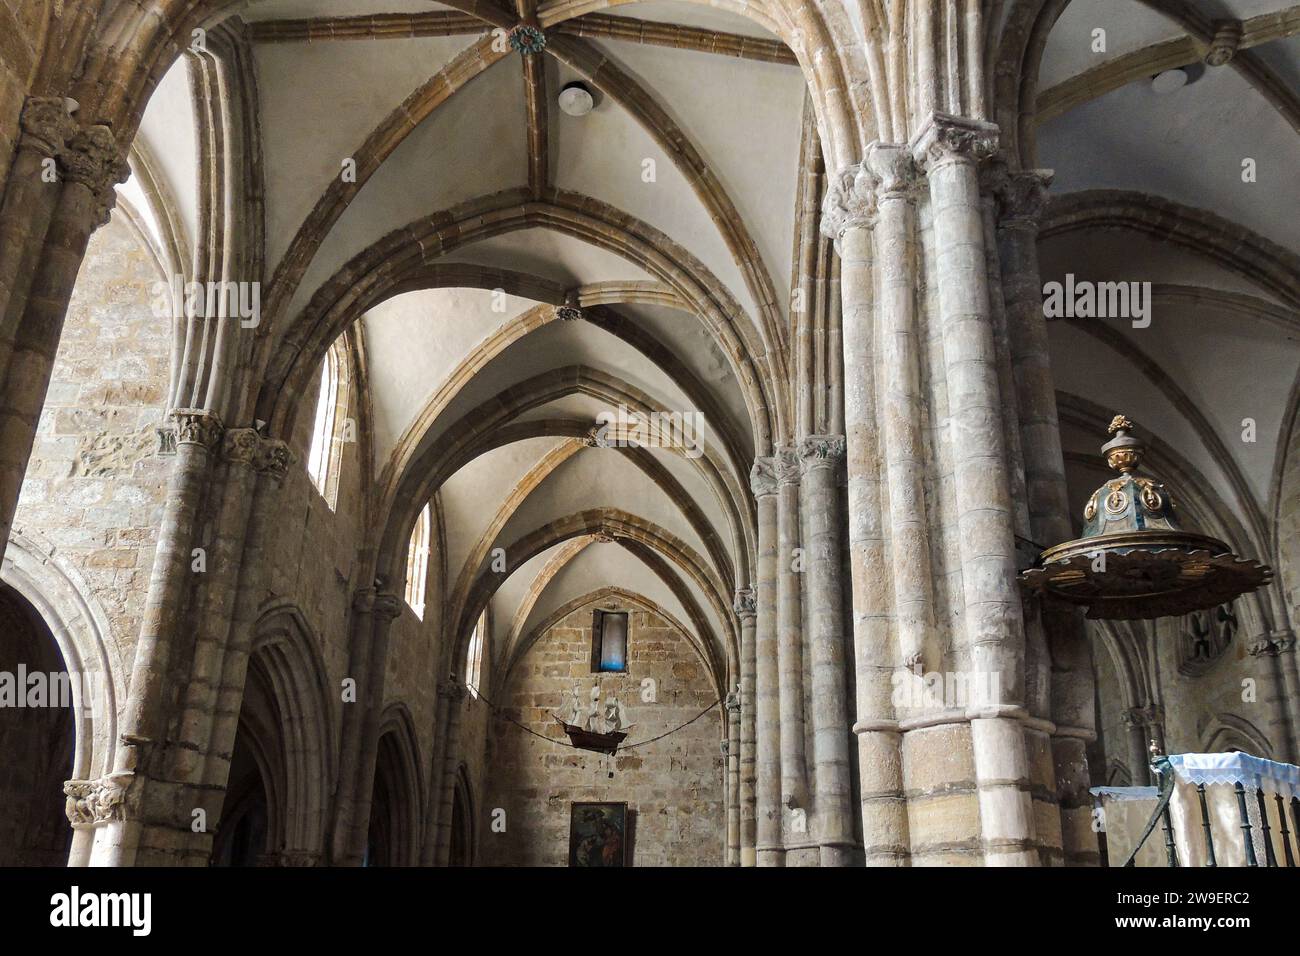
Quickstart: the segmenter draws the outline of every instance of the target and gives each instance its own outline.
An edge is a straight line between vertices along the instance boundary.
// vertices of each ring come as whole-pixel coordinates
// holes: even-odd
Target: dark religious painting
[[[626,802],[610,803],[576,802],[571,805],[569,865],[577,867],[618,867],[629,866],[632,857],[627,822],[628,815]]]

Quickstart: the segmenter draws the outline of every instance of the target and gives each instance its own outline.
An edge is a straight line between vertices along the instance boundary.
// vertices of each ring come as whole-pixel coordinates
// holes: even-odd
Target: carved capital
[[[372,612],[374,616],[391,620],[399,616],[403,600],[395,594],[381,592],[374,595]]]
[[[797,450],[804,469],[809,470],[820,467],[828,468],[837,466],[840,459],[844,457],[846,450],[846,440],[844,436],[836,435],[808,435],[800,441]]]
[[[247,466],[252,464],[256,456],[261,440],[255,429],[251,428],[236,428],[226,430],[223,442],[223,457],[230,462]]]
[[[1279,630],[1258,638],[1248,646],[1248,652],[1254,657],[1275,657],[1283,653],[1294,651],[1296,644],[1296,639],[1295,635],[1285,630]]]
[[[801,474],[801,459],[796,449],[787,447],[778,450],[773,458],[778,485],[782,487],[799,484]]]
[[[736,714],[740,712],[741,708],[740,696],[738,692],[734,691],[727,694],[724,703],[725,709],[730,713]]]
[[[1153,704],[1142,707],[1131,708],[1121,714],[1122,724],[1128,729],[1137,728],[1148,730],[1157,727],[1163,723],[1164,716],[1162,707]]]
[[[73,828],[91,827],[110,822],[125,820],[131,805],[128,799],[135,774],[130,771],[122,771],[93,780],[69,780],[64,783],[64,792],[66,797],[65,812]]]
[[[257,472],[267,476],[278,484],[283,482],[289,468],[294,461],[294,457],[286,442],[276,439],[261,438],[255,451],[254,466]]]
[[[1207,66],[1218,67],[1226,65],[1233,57],[1239,49],[1243,34],[1243,23],[1238,20],[1216,20],[1213,25],[1215,31],[1203,60]]]
[[[353,609],[359,613],[369,613],[373,611],[377,593],[376,588],[361,588],[355,591],[353,596],[352,603]]]
[[[997,203],[999,225],[1003,227],[1021,227],[1037,229],[1043,212],[1049,199],[1048,192],[1054,177],[1054,171],[1045,169],[1010,171],[1001,163],[992,164],[1001,171],[992,184],[992,191]]]
[[[897,198],[906,198],[914,194],[921,183],[920,172],[907,146],[873,142],[868,146],[864,165],[871,175],[877,204],[882,201]]]
[[[47,157],[52,157],[61,153],[77,127],[67,110],[66,100],[62,97],[28,96],[24,104],[20,121],[22,133],[22,145],[32,148]]]
[[[860,163],[846,167],[829,177],[829,183],[823,202],[820,229],[825,237],[838,242],[845,232],[854,228],[866,228],[871,225],[877,212],[874,179],[870,171],[863,168]]]
[[[267,865],[282,867],[314,867],[320,865],[321,859],[321,854],[315,851],[296,849],[287,849],[271,855]]]
[[[176,445],[197,445],[210,449],[215,448],[222,435],[222,424],[218,416],[211,411],[199,409],[174,409],[171,415],[176,436]]]
[[[733,602],[733,608],[736,614],[743,619],[747,617],[753,618],[757,615],[756,592],[751,588],[744,588],[735,590]]]
[[[1268,637],[1262,637],[1248,645],[1247,649],[1249,654],[1254,657],[1270,657],[1277,656],[1279,652],[1279,648],[1276,642],[1272,639]]]
[[[439,683],[437,690],[438,697],[454,702],[462,700],[465,694],[465,686],[458,681],[452,679],[448,679]]]
[[[116,200],[115,185],[125,181],[130,172],[129,165],[120,158],[116,140],[109,126],[94,125],[82,129],[73,134],[61,156],[61,162],[67,182],[81,184],[93,194],[96,203],[97,225],[106,223]]]
[[[928,173],[939,167],[958,162],[978,164],[994,155],[998,147],[999,130],[995,124],[937,112],[931,114],[913,141],[911,151],[917,165]]]
[[[755,459],[750,476],[751,490],[755,497],[760,497],[777,494],[779,482],[777,471],[776,459],[772,457],[760,457]]]

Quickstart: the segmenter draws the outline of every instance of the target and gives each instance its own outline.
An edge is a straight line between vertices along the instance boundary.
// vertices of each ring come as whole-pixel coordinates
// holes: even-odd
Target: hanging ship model
[[[593,685],[588,695],[589,703],[584,712],[580,691],[576,683],[571,691],[564,691],[560,710],[553,711],[552,715],[561,726],[575,748],[612,755],[627,736],[627,731],[633,726],[628,721],[624,705],[614,694],[610,694],[602,706],[600,685]]]

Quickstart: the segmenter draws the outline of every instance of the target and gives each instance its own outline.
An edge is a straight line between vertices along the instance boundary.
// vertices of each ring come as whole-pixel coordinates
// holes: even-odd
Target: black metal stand
[[[1234,787],[1237,797],[1239,812],[1244,838],[1245,852],[1248,866],[1257,868],[1258,864],[1253,844],[1252,831],[1252,826],[1249,820],[1244,788],[1240,782],[1235,782]]]
[[[1275,800],[1279,815],[1281,833],[1284,852],[1287,867],[1294,867],[1295,863],[1290,838],[1290,832],[1288,828],[1285,801],[1280,793],[1275,793]]]
[[[1202,818],[1203,831],[1207,858],[1205,866],[1210,867],[1217,867],[1217,862],[1215,854],[1211,824],[1207,808],[1205,784],[1201,783],[1196,786]]]

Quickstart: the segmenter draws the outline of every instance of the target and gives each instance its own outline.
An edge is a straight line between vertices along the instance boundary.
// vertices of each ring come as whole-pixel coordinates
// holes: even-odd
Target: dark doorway
[[[64,782],[71,776],[75,749],[75,727],[70,680],[76,675],[67,675],[62,655],[50,630],[32,605],[12,587],[0,583],[0,693],[0,846],[0,866],[65,866],[73,834],[65,813]]]

